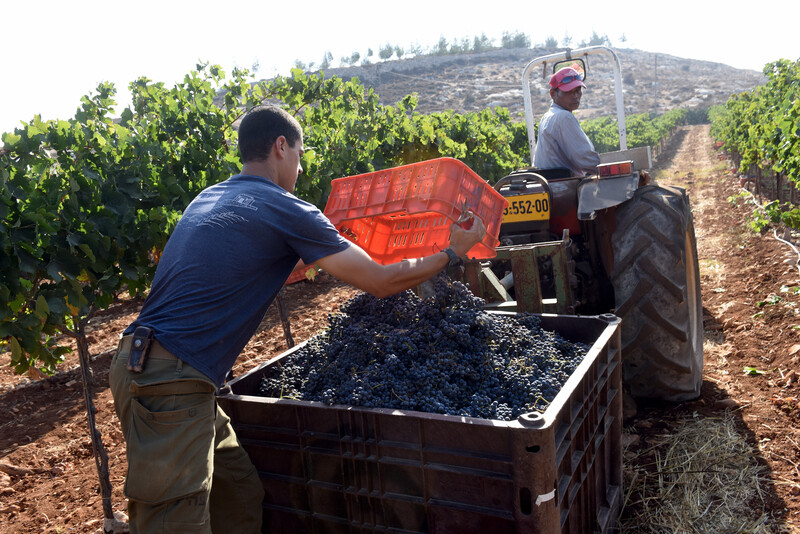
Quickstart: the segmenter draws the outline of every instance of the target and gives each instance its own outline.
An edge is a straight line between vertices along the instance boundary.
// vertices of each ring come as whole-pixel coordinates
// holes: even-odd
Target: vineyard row
[[[743,177],[742,186],[757,194],[760,204],[762,195],[771,200],[766,206],[764,212],[755,215],[766,223],[782,224],[796,229],[800,228],[800,209],[796,208],[797,188],[800,183],[800,61],[779,60],[765,65],[764,72],[768,82],[749,91],[732,96],[724,105],[711,108],[708,113],[712,123],[711,134],[729,155]],[[764,224],[757,224],[756,228],[764,228]]]
[[[142,77],[131,84],[132,104],[113,121],[115,89],[111,84],[99,84],[96,94],[85,96],[73,119],[42,122],[38,117],[4,136],[0,157],[0,337],[12,351],[11,365],[20,373],[33,366],[52,372],[67,350],[56,341],[64,335],[77,339],[79,351],[87,351],[83,329],[94,312],[107,308],[119,294],[143,295],[149,287],[159,255],[186,205],[204,188],[239,171],[235,126],[243,111],[263,102],[281,102],[303,125],[307,149],[301,161],[305,172],[297,184],[296,195],[322,208],[332,179],[439,157],[454,157],[464,162],[490,183],[529,164],[524,121],[503,107],[461,114],[450,111],[424,114],[415,111],[417,99],[411,94],[393,106],[381,105],[376,94],[355,81],[294,72],[289,76],[255,84],[246,70],[234,70],[229,80],[218,66],[201,65],[171,89]],[[655,145],[684,118],[678,110],[659,117],[644,114],[628,117],[629,146]],[[583,124],[599,151],[617,150],[615,120],[597,119]]]

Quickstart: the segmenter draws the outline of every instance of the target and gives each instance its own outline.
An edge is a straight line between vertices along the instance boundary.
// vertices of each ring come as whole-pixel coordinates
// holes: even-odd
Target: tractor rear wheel
[[[688,196],[683,188],[648,185],[637,189],[633,198],[616,208],[616,229],[613,235],[614,266],[611,278],[615,293],[616,313],[621,319],[623,385],[633,397],[680,401],[698,398],[702,384],[703,348],[702,308],[696,240]]]

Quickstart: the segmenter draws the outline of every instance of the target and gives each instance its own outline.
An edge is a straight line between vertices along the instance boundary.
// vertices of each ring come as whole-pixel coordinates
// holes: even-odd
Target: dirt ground
[[[752,447],[754,459],[762,466],[761,497],[749,506],[767,515],[770,532],[800,532],[800,432],[798,428],[800,388],[796,372],[800,350],[800,318],[798,312],[800,277],[795,250],[768,234],[756,235],[744,224],[753,207],[727,200],[739,191],[738,178],[716,151],[706,126],[692,126],[681,129],[653,172],[660,182],[686,187],[692,198],[701,271],[705,334],[705,368],[702,398],[683,404],[639,404],[637,415],[626,424],[628,440],[626,469],[639,468],[636,451],[650,448],[681,416],[710,417],[731,413]],[[102,517],[98,478],[89,437],[80,375],[77,370],[77,358],[71,355],[54,377],[16,376],[9,366],[9,354],[0,355],[0,533],[66,532],[95,533],[101,529]],[[98,427],[109,457],[114,511],[126,511],[122,489],[126,465],[123,440],[114,411],[106,375],[119,334],[136,315],[141,302],[123,300],[92,320],[89,330],[95,380],[94,399]],[[285,294],[295,343],[306,339],[326,324],[327,315],[354,294],[354,290],[322,274],[315,282],[301,282],[287,287]],[[274,305],[233,369],[237,376],[287,349],[283,331]],[[753,368],[752,374],[744,374],[745,367]]]
[[[636,438],[635,445],[626,451],[626,459],[630,459],[650,445],[663,440],[665,433],[675,432],[680,421],[733,415],[736,427],[752,449],[753,461],[762,466],[759,477],[761,496],[749,503],[752,517],[764,516],[763,532],[800,532],[800,441],[797,376],[800,347],[800,318],[798,312],[800,277],[797,249],[777,239],[772,231],[757,235],[745,224],[755,205],[731,199],[740,193],[739,178],[721,153],[717,152],[708,136],[708,126],[692,126],[679,131],[657,165],[654,174],[660,183],[684,186],[690,194],[694,216],[700,266],[704,320],[704,379],[701,396],[698,400],[677,405],[642,405],[626,432]],[[626,463],[626,469],[637,468],[634,461]],[[725,532],[752,532],[744,528]],[[699,532],[687,526],[685,532]]]

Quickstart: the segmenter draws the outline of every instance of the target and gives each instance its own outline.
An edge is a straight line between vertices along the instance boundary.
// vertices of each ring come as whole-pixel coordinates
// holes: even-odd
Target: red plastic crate
[[[485,238],[468,252],[469,257],[477,259],[494,258],[503,213],[509,202],[465,164],[453,158],[440,158],[369,173],[332,180],[332,189],[324,213],[344,236],[361,247],[378,263],[386,264],[409,258],[428,256],[448,247],[450,225],[457,220],[464,210],[471,210],[483,220],[487,230]]]
[[[284,284],[288,285],[296,283],[306,279],[305,272],[311,267],[307,265],[303,265],[303,266],[294,270],[287,279]]]

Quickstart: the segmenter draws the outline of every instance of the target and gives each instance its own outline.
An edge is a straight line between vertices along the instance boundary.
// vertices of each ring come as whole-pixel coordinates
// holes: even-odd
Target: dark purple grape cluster
[[[434,294],[422,299],[410,290],[381,300],[364,293],[355,296],[342,307],[340,313],[329,315],[329,327],[275,365],[269,367],[261,383],[260,392],[263,396],[322,402],[328,404],[391,408],[510,421],[527,412],[544,411],[589,350],[585,344],[568,342],[556,333],[542,330],[539,317],[529,314],[495,314],[483,309],[484,300],[474,296],[465,285],[439,274],[433,281]]]

